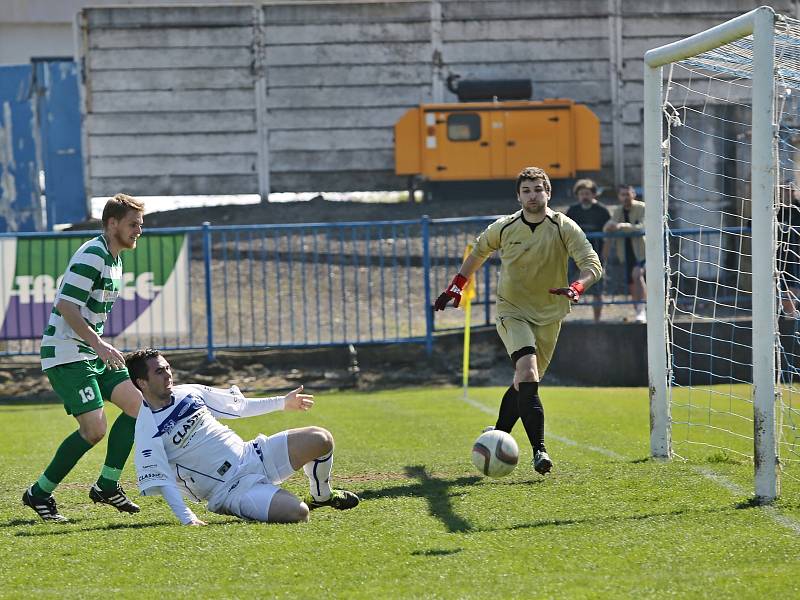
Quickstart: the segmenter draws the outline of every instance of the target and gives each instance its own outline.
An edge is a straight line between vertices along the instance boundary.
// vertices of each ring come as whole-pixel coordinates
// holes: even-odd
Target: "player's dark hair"
[[[532,181],[536,179],[543,179],[545,189],[549,195],[551,192],[551,183],[549,177],[543,169],[536,167],[527,167],[519,173],[517,178],[516,187],[517,194],[519,194],[522,182],[526,180]]]
[[[141,349],[126,356],[125,361],[130,378],[133,384],[139,389],[137,382],[138,379],[148,380],[148,370],[147,361],[151,358],[162,356],[158,349],[151,348]]]
[[[119,220],[125,217],[129,211],[133,211],[144,212],[144,203],[140,200],[128,195],[122,193],[118,193],[112,198],[107,201],[102,214],[102,223],[104,228],[107,227],[109,219],[113,218]]]

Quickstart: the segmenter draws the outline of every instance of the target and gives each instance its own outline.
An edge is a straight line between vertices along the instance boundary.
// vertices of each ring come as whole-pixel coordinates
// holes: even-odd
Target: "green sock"
[[[48,496],[66,476],[80,459],[92,446],[76,430],[63,441],[57,450],[52,460],[40,478],[33,485],[31,490],[33,495],[40,498]]]
[[[111,491],[116,489],[124,465],[130,454],[133,445],[136,419],[123,413],[116,419],[109,433],[108,438],[107,452],[104,465],[97,483],[102,491]]]

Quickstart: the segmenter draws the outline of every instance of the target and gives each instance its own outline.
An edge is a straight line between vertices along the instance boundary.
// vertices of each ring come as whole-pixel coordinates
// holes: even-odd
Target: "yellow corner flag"
[[[477,297],[476,289],[477,285],[475,273],[469,279],[462,293],[462,304],[465,315],[464,336],[463,349],[462,380],[463,394],[465,399],[467,398],[468,388],[469,368],[470,346],[471,314],[471,302]],[[473,248],[472,244],[468,244],[464,252],[463,258],[466,259],[471,253]]]

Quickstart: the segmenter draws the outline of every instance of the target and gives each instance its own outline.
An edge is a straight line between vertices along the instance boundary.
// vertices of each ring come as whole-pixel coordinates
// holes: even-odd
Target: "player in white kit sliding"
[[[330,476],[333,460],[333,436],[325,429],[313,426],[283,431],[268,437],[260,435],[248,442],[217,420],[253,416],[279,410],[308,410],[313,404],[313,396],[302,393],[302,386],[286,395],[267,398],[245,398],[236,386],[226,390],[199,385],[173,385],[170,365],[157,349],[146,349],[132,353],[125,360],[132,381],[141,391],[145,400],[137,418],[135,434],[135,462],[139,488],[143,495],[161,494],[180,521],[187,525],[205,525],[184,503],[183,495],[198,502],[205,500],[210,511],[262,522],[307,522],[310,509],[328,506],[341,510],[355,507],[360,500],[352,492],[330,489]],[[277,486],[302,468],[310,481],[310,495],[304,500]]]

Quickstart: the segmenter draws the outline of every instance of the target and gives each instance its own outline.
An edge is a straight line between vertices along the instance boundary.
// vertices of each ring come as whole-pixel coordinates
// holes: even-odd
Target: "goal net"
[[[699,35],[649,52],[645,58],[645,199],[647,203],[647,264],[665,268],[663,280],[657,268],[649,268],[648,341],[651,385],[651,442],[653,454],[716,464],[730,473],[755,473],[755,495],[766,502],[780,494],[780,479],[800,477],[800,448],[797,430],[800,419],[800,199],[800,22],[760,8]]]

